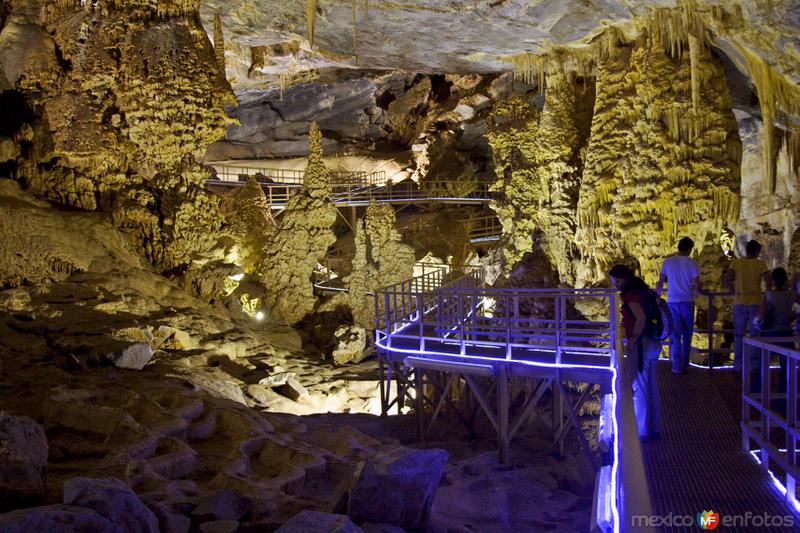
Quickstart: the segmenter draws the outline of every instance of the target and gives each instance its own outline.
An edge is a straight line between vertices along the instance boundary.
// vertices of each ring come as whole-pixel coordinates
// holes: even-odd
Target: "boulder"
[[[91,509],[62,505],[51,505],[47,506],[22,509],[0,515],[0,529],[3,533],[56,532],[80,532],[105,533],[123,533],[121,527]]]
[[[158,521],[152,511],[145,506],[136,494],[117,478],[99,478],[95,479],[80,477],[66,481],[63,488],[63,500],[65,505],[73,505],[94,510],[102,516],[110,520],[124,531],[132,533],[155,533],[159,532]]]
[[[381,524],[365,523],[360,525],[364,533],[405,533],[405,529],[389,524]]]
[[[249,511],[251,510],[251,503],[250,499],[243,496],[238,493],[231,490],[226,489],[201,499],[197,507],[192,514],[202,520],[211,521],[237,521]]]
[[[140,370],[150,361],[154,353],[153,347],[148,343],[136,343],[127,347],[120,352],[111,352],[105,356],[118,368]]]
[[[276,533],[361,533],[363,530],[354,524],[347,516],[306,510],[296,515],[276,530]]]
[[[48,443],[42,427],[29,417],[18,417],[4,411],[0,411],[0,511],[9,510],[36,502],[44,497],[46,477],[46,467],[48,455]]]
[[[291,399],[297,401],[303,398],[307,398],[310,396],[306,388],[294,378],[291,377],[287,379],[285,384],[275,389],[278,393]]]
[[[442,477],[448,456],[445,450],[413,450],[399,448],[366,463],[350,495],[348,505],[348,514],[354,522],[386,523],[407,529],[424,529],[428,522],[431,506]]]
[[[362,358],[366,345],[367,337],[365,329],[357,326],[348,326],[344,325],[336,329],[334,336],[338,346],[333,350],[332,355],[335,364],[341,365],[352,361],[356,361]]]
[[[278,372],[260,380],[259,383],[260,385],[264,385],[268,387],[276,387],[284,385],[287,383],[288,379],[297,377],[295,372]]]
[[[161,533],[188,533],[191,526],[191,521],[188,517],[178,513],[167,503],[154,501],[148,503],[148,507],[154,514],[157,518]]]

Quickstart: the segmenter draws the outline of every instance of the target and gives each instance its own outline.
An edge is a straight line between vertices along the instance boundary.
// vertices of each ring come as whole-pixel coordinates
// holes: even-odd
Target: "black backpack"
[[[647,323],[642,334],[653,341],[662,341],[668,337],[673,328],[673,322],[671,313],[668,305],[664,299],[660,297],[658,293],[651,289],[645,289],[642,293],[644,304],[644,309]]]

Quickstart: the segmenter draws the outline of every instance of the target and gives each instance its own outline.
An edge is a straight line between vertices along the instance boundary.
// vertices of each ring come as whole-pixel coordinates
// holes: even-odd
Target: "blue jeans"
[[[642,339],[638,346],[628,346],[626,351],[629,357],[629,362],[633,374],[632,381],[634,411],[638,430],[640,437],[648,437],[660,432],[660,397],[657,376],[658,360],[661,350],[660,342],[647,339]],[[635,362],[639,357],[643,357],[643,370],[639,372]]]
[[[690,361],[691,346],[693,333],[694,315],[695,306],[693,302],[673,302],[668,304],[673,320],[672,343],[670,350],[670,355],[672,363],[672,369],[673,373],[677,373],[685,371]]]
[[[734,369],[741,370],[742,366],[744,346],[743,339],[746,331],[752,336],[756,334],[752,324],[753,318],[756,317],[760,306],[756,304],[747,305],[745,304],[738,304],[733,306],[734,349]]]

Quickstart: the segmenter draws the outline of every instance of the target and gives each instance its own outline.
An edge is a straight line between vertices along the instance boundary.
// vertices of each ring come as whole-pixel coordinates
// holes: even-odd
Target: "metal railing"
[[[491,198],[488,186],[474,190],[465,196],[450,196],[443,189],[436,191],[430,191],[412,187],[402,187],[387,185],[366,185],[358,183],[334,183],[332,187],[332,198],[336,206],[366,206],[372,202],[383,203],[400,203],[437,202],[459,204],[477,204],[489,202]],[[262,183],[262,188],[269,204],[272,209],[283,209],[291,196],[296,191],[302,189],[302,184],[288,184]],[[218,185],[237,186],[244,185],[242,181],[223,181],[210,179],[207,185]]]
[[[495,289],[480,287],[471,274],[452,282],[448,286],[436,285],[417,290],[406,282],[379,290],[376,297],[384,303],[377,328],[384,333],[387,346],[400,342],[419,351],[437,349],[449,354],[443,345],[458,346],[458,354],[492,353],[509,360],[524,359],[532,352],[551,353],[550,364],[586,364],[608,367],[612,364],[610,356],[616,335],[608,321],[593,321],[582,318],[573,310],[577,299],[605,299],[611,307],[616,301],[616,293],[605,289]],[[421,283],[432,278],[420,276]]]
[[[407,184],[394,185],[390,183],[385,185],[377,186],[363,186],[347,184],[335,185],[333,193],[335,203],[343,203],[349,205],[366,205],[373,201],[384,203],[411,203],[423,201],[435,201],[455,203],[485,203],[492,199],[488,184],[480,184],[466,193],[452,192],[448,185],[453,185],[459,182],[430,182],[431,187],[420,188],[415,185]]]
[[[420,370],[435,370],[471,375],[478,371],[493,376],[498,384],[496,426],[503,461],[503,448],[508,446],[507,421],[508,369],[515,364],[535,364],[553,369],[555,380],[559,380],[559,369],[594,367],[597,372],[611,374],[610,411],[612,420],[605,433],[610,440],[611,462],[598,471],[593,518],[597,529],[606,532],[625,531],[635,515],[651,515],[652,510],[633,408],[630,377],[623,354],[619,325],[618,296],[615,291],[600,289],[491,289],[483,286],[481,273],[472,271],[459,278],[447,280],[444,269],[438,269],[407,281],[376,290],[376,346],[385,353],[395,350],[407,355],[402,364],[410,364],[417,370],[414,380],[421,386]],[[609,321],[594,321],[583,318],[575,311],[574,301],[581,298],[601,299],[608,303]],[[533,361],[525,357],[525,352],[548,352],[550,357]],[[417,408],[421,410],[423,402],[417,397]],[[385,385],[381,380],[381,393],[383,398]]]
[[[461,221],[467,230],[470,242],[478,242],[498,240],[502,234],[502,225],[496,215],[487,215],[483,216],[466,218]]]
[[[706,355],[706,365],[694,365],[711,369],[721,366],[716,363],[717,356],[732,354],[733,348],[733,327],[725,327],[726,322],[724,318],[720,316],[720,311],[726,315],[730,316],[733,294],[729,292],[710,292],[696,299],[696,303],[700,299],[705,300],[706,307],[705,314],[705,328],[694,328],[694,333],[704,336],[707,344],[705,348],[692,345],[691,353]]]
[[[797,393],[798,389],[798,365],[800,361],[800,352],[794,348],[799,337],[772,338],[754,337],[744,339],[745,347],[743,360],[742,393],[742,448],[756,459],[764,470],[772,474],[773,479],[778,480],[778,487],[783,490],[786,503],[799,511],[797,485],[800,474],[798,463],[799,442]],[[775,379],[771,363],[774,358],[780,359],[779,376]],[[751,443],[755,443],[755,448],[751,449]]]
[[[248,176],[256,176],[258,182],[267,184],[271,183],[284,184],[302,185],[305,175],[305,170],[298,170],[228,165],[211,164],[215,173],[211,177],[219,180],[232,182],[245,181]],[[386,182],[385,171],[361,171],[329,170],[333,183],[364,185],[379,185]]]

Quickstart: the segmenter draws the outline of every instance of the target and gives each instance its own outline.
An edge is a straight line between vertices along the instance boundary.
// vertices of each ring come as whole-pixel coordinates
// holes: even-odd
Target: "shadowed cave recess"
[[[426,384],[426,439],[419,439],[415,390],[383,415],[376,327],[389,307],[379,290],[440,269],[450,280],[477,271],[490,289],[610,287],[606,271],[615,263],[630,265],[652,286],[681,236],[691,236],[705,289],[722,291],[722,272],[751,238],[759,240],[766,265],[800,273],[798,172],[800,156],[800,4],[791,1],[439,0],[35,0],[0,1],[0,531],[453,531],[598,531],[592,507],[597,495],[595,460],[609,459],[600,437],[601,386],[575,381],[540,390],[535,379],[510,378],[508,412],[521,418],[507,458],[498,458],[496,429],[463,379],[446,388]],[[564,311],[573,320],[609,321],[608,305],[588,297]],[[576,412],[554,440],[553,420],[568,420],[559,406],[563,395]],[[545,317],[554,304],[540,301],[523,306],[526,317]],[[494,314],[510,317],[509,303],[497,301]],[[708,348],[708,338],[695,334],[696,346]]]

